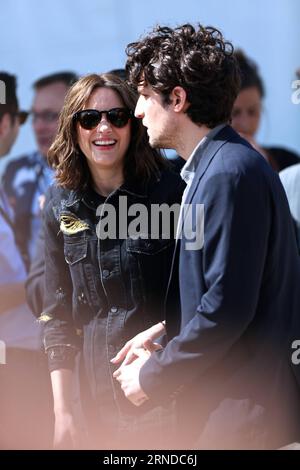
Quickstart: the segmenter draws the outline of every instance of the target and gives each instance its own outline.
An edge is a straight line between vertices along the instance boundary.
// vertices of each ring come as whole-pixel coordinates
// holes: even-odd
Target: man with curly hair
[[[239,89],[239,72],[232,47],[215,28],[187,24],[176,28],[158,27],[143,39],[128,46],[127,71],[131,84],[137,87],[140,96],[134,113],[147,128],[150,144],[154,147],[172,148],[187,161],[180,174],[187,184],[182,203],[196,214],[196,205],[204,204],[204,220],[194,217],[191,227],[186,227],[191,220],[182,209],[174,260],[179,256],[179,274],[174,268],[171,274],[166,302],[166,343],[164,349],[153,342],[158,335],[163,333],[164,325],[156,326],[129,341],[112,361],[117,363],[126,358],[115,375],[128,399],[138,406],[148,406],[176,400],[177,436],[173,447],[207,449],[267,449],[279,447],[298,439],[300,422],[299,371],[291,359],[293,339],[300,337],[299,326],[300,298],[299,284],[300,266],[291,217],[280,180],[261,155],[236,133],[229,125],[233,104]],[[202,246],[191,244],[190,233],[196,234],[204,230]]]

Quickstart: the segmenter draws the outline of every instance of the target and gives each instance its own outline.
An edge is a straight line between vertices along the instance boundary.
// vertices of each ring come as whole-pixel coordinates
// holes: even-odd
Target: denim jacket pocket
[[[143,238],[135,239],[128,238],[126,247],[129,260],[130,260],[131,280],[132,291],[141,293],[138,300],[142,302],[145,317],[151,317],[153,322],[163,319],[162,313],[163,301],[168,281],[174,245],[174,241],[169,239],[141,239]],[[129,318],[127,315],[126,321],[128,324]]]
[[[127,239],[127,251],[133,253],[148,255],[154,255],[164,251],[169,248],[174,244],[174,240],[170,239],[151,239],[150,237],[145,239],[141,238],[136,239],[130,238]]]
[[[73,287],[73,293],[74,315],[78,327],[81,327],[84,323],[90,319],[90,315],[95,314],[99,311],[100,305],[99,295],[96,288],[95,280],[96,274],[91,259],[91,255],[89,252],[92,241],[82,237],[80,238],[71,237],[65,238],[64,253],[66,262],[69,266]]]
[[[64,248],[64,253],[66,262],[70,265],[73,265],[78,262],[86,258],[87,256],[87,240],[75,243],[65,243]]]

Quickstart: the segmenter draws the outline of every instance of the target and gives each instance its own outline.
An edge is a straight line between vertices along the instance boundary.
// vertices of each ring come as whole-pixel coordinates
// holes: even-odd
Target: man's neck
[[[184,159],[188,160],[193,151],[198,144],[211,130],[211,129],[204,125],[200,126],[196,124],[189,120],[184,127],[181,128],[181,131],[178,137],[178,142],[176,148],[177,153]]]

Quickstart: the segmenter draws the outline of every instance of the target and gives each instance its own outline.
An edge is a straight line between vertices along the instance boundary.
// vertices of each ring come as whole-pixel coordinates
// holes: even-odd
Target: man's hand
[[[144,345],[146,349],[142,348],[139,348],[132,351],[136,359],[133,362],[125,364],[125,360],[123,363],[113,374],[114,378],[119,382],[124,393],[127,399],[136,406],[140,406],[149,398],[146,394],[142,389],[139,380],[139,373],[141,368],[145,363],[153,352],[161,348],[160,344],[154,343],[150,340],[146,340]]]
[[[126,365],[129,364],[137,358],[134,352],[136,350],[142,348],[148,349],[150,346],[150,352],[154,352],[151,349],[151,344],[156,345],[154,350],[160,349],[160,346],[152,341],[165,333],[164,322],[160,322],[154,325],[150,328],[138,334],[126,343],[122,348],[111,361],[113,364],[117,364],[123,361],[122,365]]]

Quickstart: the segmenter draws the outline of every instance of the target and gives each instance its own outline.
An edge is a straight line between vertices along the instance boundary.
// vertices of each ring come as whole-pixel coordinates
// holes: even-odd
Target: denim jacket
[[[174,249],[174,236],[164,238],[161,231],[159,238],[155,239],[149,237],[104,239],[98,237],[96,231],[99,218],[96,214],[98,203],[111,204],[115,209],[119,221],[119,196],[125,196],[129,208],[134,204],[142,204],[147,206],[149,215],[152,204],[180,204],[183,188],[183,182],[179,176],[169,171],[163,171],[159,179],[151,180],[145,188],[136,183],[124,184],[105,199],[90,190],[83,192],[66,190],[53,186],[48,193],[45,211],[45,271],[46,293],[43,312],[41,319],[44,323],[44,345],[48,355],[50,370],[72,367],[74,352],[82,348],[89,362],[87,369],[95,363],[94,356],[102,357],[101,361],[107,364],[124,343],[134,335],[164,318],[163,306]],[[101,380],[97,380],[95,369],[92,374],[95,388]]]

